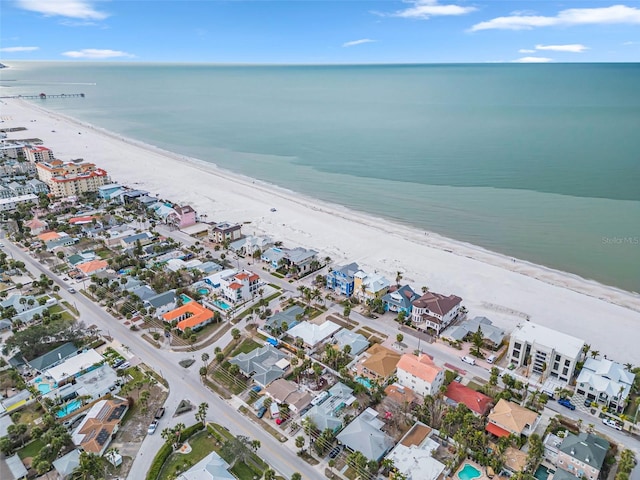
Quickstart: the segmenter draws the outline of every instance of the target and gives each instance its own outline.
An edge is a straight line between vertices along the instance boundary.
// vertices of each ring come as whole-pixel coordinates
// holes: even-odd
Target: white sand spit
[[[200,214],[207,213],[207,220],[249,222],[244,228],[245,233],[266,233],[285,242],[285,246],[302,246],[315,249],[339,262],[357,261],[363,268],[385,274],[393,282],[398,271],[418,289],[425,284],[433,291],[461,296],[471,316],[485,315],[509,330],[525,318],[583,339],[595,349],[618,362],[640,364],[640,351],[637,347],[640,329],[640,296],[565,273],[504,256],[467,244],[325,203],[246,177],[230,173],[212,165],[140,143],[51,112],[20,100],[10,99],[1,107],[5,126],[25,126],[29,131],[10,133],[9,138],[41,138],[62,161],[81,157],[108,170],[113,180],[147,190],[168,200],[191,204]]]

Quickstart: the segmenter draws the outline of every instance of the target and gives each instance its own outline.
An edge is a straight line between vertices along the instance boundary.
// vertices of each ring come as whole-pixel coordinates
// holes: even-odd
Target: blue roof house
[[[420,295],[413,291],[409,285],[405,285],[393,291],[390,291],[381,298],[384,303],[385,311],[389,311],[398,313],[403,311],[407,317],[410,316],[412,309],[412,302],[420,298]]]
[[[336,267],[336,268],[328,273],[326,277],[326,285],[328,289],[333,289],[336,293],[348,296],[352,296],[354,289],[354,276],[360,269],[356,262],[350,264]]]

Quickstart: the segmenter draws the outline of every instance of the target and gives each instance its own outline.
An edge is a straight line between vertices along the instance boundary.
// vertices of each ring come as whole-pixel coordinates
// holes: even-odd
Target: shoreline
[[[81,157],[107,170],[113,180],[159,194],[163,198],[191,204],[197,211],[208,214],[207,220],[245,222],[244,234],[266,234],[284,241],[286,246],[302,246],[318,250],[338,263],[357,261],[364,269],[376,270],[393,281],[397,271],[403,271],[403,280],[418,289],[423,284],[440,293],[461,295],[472,316],[485,315],[501,326],[514,326],[526,316],[539,323],[570,333],[576,322],[553,319],[562,310],[579,321],[589,316],[588,322],[633,327],[640,319],[640,295],[565,272],[513,258],[464,242],[309,197],[281,187],[222,169],[218,165],[175,153],[132,139],[19,99],[3,99],[7,109],[4,117],[12,117],[12,126],[26,126],[28,131],[10,134],[10,138],[41,138],[57,157],[65,160]],[[541,303],[547,302],[543,295],[551,295],[557,313],[549,316],[532,298],[539,295]],[[598,344],[602,336],[595,324],[583,335],[587,343]],[[584,316],[575,312],[576,305],[559,306],[556,301],[585,304]],[[120,161],[121,156],[135,158],[131,161]],[[276,213],[268,212],[271,207],[279,209]]]

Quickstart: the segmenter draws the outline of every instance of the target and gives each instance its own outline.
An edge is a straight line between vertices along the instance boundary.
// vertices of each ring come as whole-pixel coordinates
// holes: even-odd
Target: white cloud
[[[525,15],[514,15],[496,18],[473,25],[470,31],[476,31],[493,29],[516,30],[529,30],[538,27],[587,25],[600,24],[640,24],[640,9],[623,5],[614,5],[609,7],[595,8],[577,8],[562,10],[555,16]]]
[[[90,20],[103,20],[109,16],[107,13],[99,11],[93,7],[93,1],[87,0],[17,0],[18,7],[29,11],[40,13],[46,16],[59,16],[71,18]]]
[[[531,53],[535,53],[535,50],[531,49],[520,49],[518,52],[520,53],[527,54]]]
[[[581,53],[590,48],[584,45],[580,44],[566,44],[564,45],[536,45],[535,49],[539,51],[553,51],[562,52]]]
[[[640,42],[632,41],[627,41],[622,43],[623,46],[628,46],[633,45],[640,44]]]
[[[364,39],[360,39],[343,43],[341,47],[350,47],[363,44],[376,42],[376,40],[366,38]]]
[[[0,52],[12,53],[17,52],[26,52],[39,50],[39,47],[31,46],[18,46],[14,47],[6,47],[0,48]]]
[[[72,58],[99,59],[118,58],[129,57],[133,57],[135,56],[126,52],[107,49],[83,49],[78,51],[71,51],[63,52],[62,55]]]
[[[468,6],[463,6],[452,4],[442,5],[436,0],[408,0],[406,1],[414,6],[391,13],[377,13],[378,15],[405,18],[410,18],[426,20],[434,16],[454,16],[463,15],[477,10],[476,7]]]
[[[546,63],[553,62],[553,59],[544,57],[540,57],[529,56],[525,57],[522,57],[518,59],[512,61],[512,63]]]

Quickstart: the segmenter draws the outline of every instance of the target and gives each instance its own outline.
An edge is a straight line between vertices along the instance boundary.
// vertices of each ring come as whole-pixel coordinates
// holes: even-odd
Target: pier
[[[82,93],[59,94],[49,95],[41,93],[37,95],[22,95],[4,96],[0,96],[0,99],[10,98],[33,99],[61,98],[68,98],[79,97],[84,98],[86,94]]]

